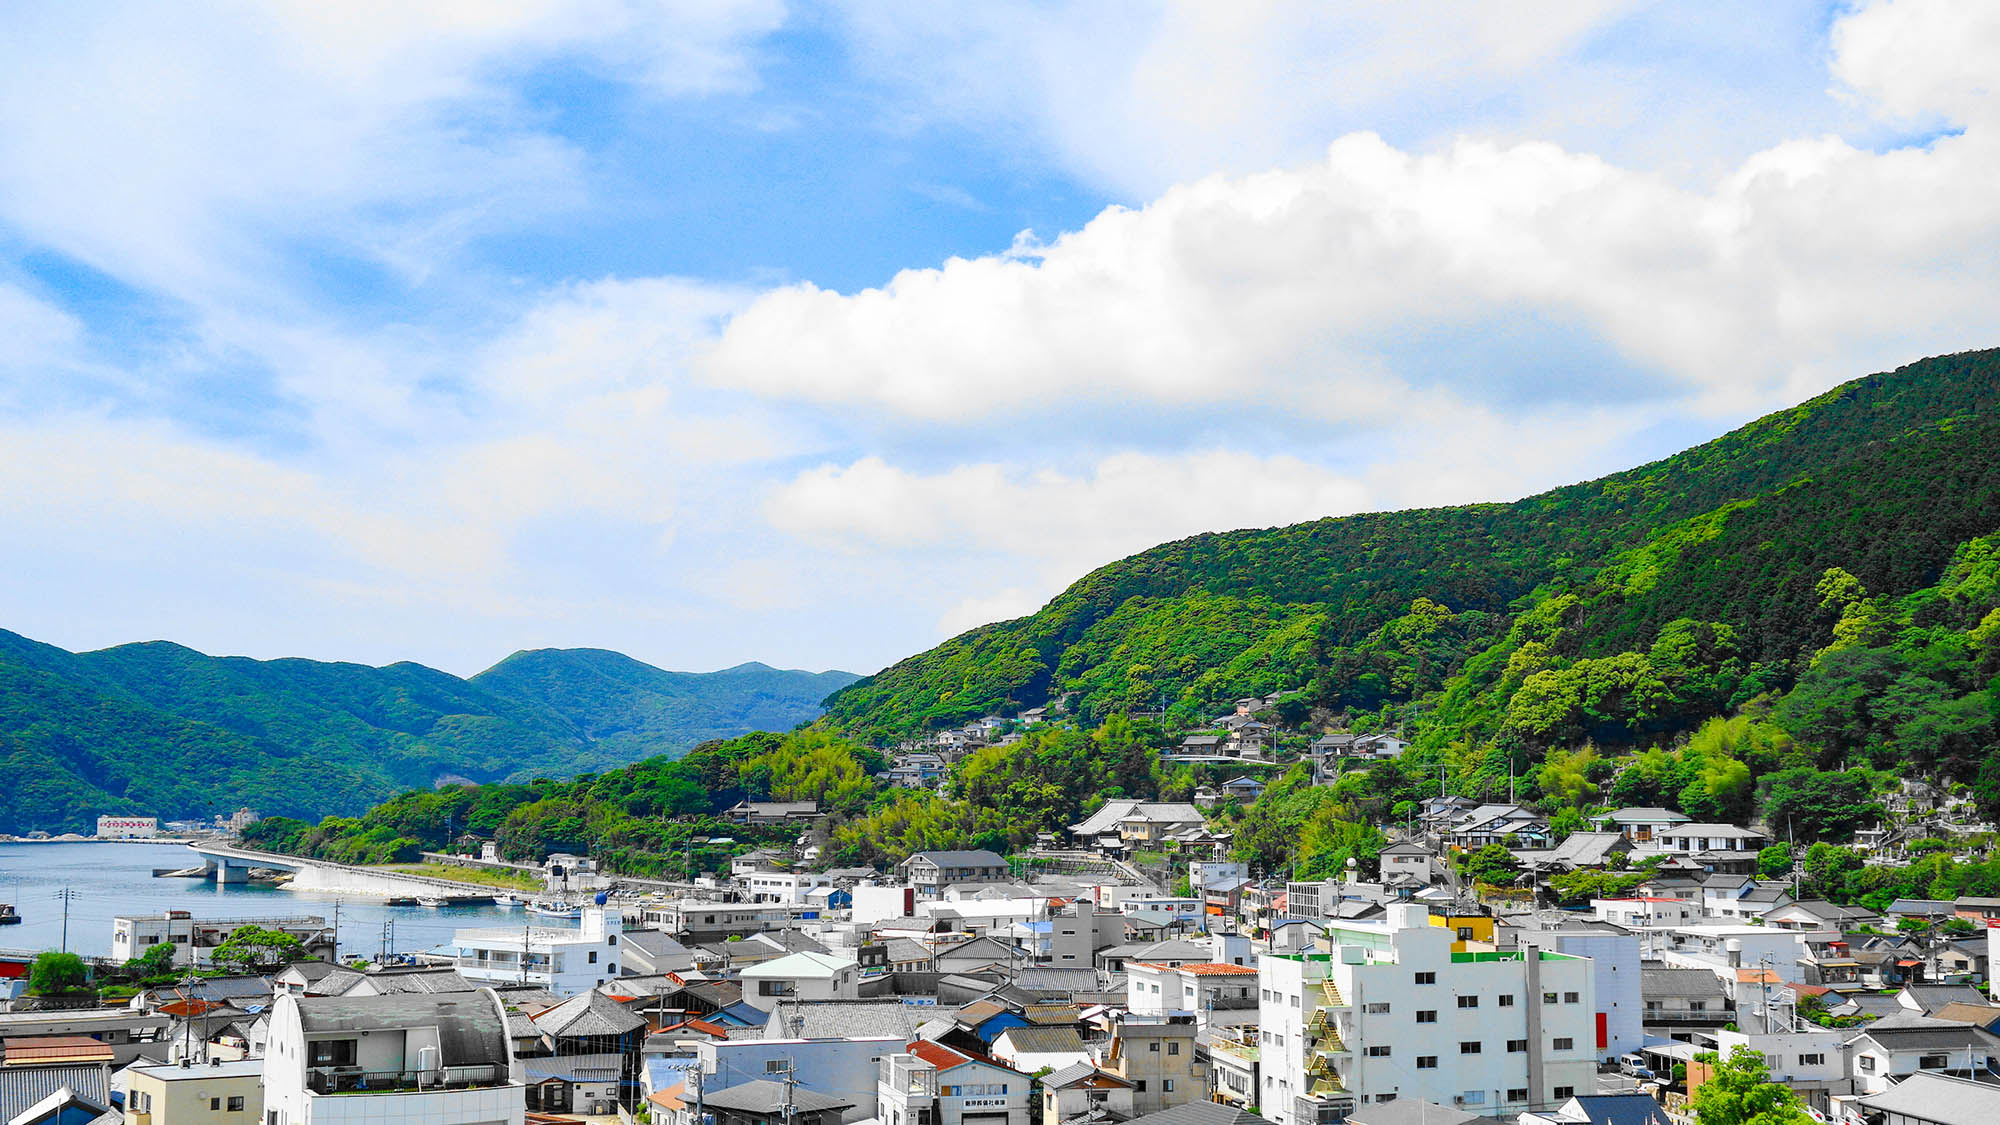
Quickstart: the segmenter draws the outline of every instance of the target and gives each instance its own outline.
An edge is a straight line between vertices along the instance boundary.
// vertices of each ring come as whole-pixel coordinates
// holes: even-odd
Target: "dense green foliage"
[[[2000,354],[1984,352],[1928,360],[1891,374],[1869,376],[1664,461],[1516,502],[1344,517],[1270,530],[1204,535],[1163,545],[1091,573],[1031,617],[982,627],[858,682],[829,699],[829,723],[868,736],[891,736],[1048,700],[1071,690],[1086,717],[1160,696],[1203,709],[1235,696],[1313,684],[1327,705],[1364,709],[1425,694],[1488,649],[1522,610],[1570,595],[1560,655],[1600,658],[1647,650],[1675,618],[1729,625],[1739,674],[1816,646],[1826,622],[1814,585],[1829,567],[1843,567],[1874,590],[1910,591],[1932,582],[1957,545],[2000,525]],[[1655,717],[1641,698],[1627,717],[1644,724]]]
[[[856,683],[830,699],[824,726],[884,742],[975,716],[1066,699],[1086,727],[1108,715],[1164,709],[1169,727],[1191,726],[1238,696],[1295,689],[1298,708],[1345,715],[1354,730],[1401,729],[1417,747],[1339,799],[1280,789],[1264,798],[1296,844],[1314,816],[1381,820],[1442,770],[1454,791],[1484,798],[1504,794],[1512,775],[1551,813],[1597,802],[1666,806],[1707,822],[1762,817],[1801,840],[1842,839],[1881,814],[1875,797],[1902,774],[1969,783],[1990,811],[2000,807],[2000,394],[2000,352],[1946,356],[1859,380],[1661,462],[1511,503],[1336,518],[1272,530],[1201,536],[1157,547],[1089,574],[1034,615],[977,629]],[[1238,850],[1277,858],[1252,830]]]
[[[1740,1044],[1724,1059],[1709,1051],[1695,1057],[1712,1067],[1708,1078],[1696,1088],[1690,1102],[1697,1125],[1812,1125],[1813,1118],[1806,1112],[1798,1096],[1787,1086],[1771,1081],[1768,1065],[1762,1055]]]
[[[704,675],[670,673],[596,651],[520,653],[469,682],[410,662],[377,668],[351,664],[213,657],[160,641],[77,654],[0,631],[0,808],[0,832],[88,830],[97,815],[209,816],[248,805],[268,813],[310,816],[359,810],[400,790],[455,779],[486,781],[524,774],[554,776],[683,749],[702,739],[769,725],[783,730],[814,716],[822,693],[851,677],[775,671],[756,664]]]
[[[57,996],[83,990],[88,982],[88,968],[80,956],[69,952],[49,951],[38,954],[30,965],[28,973],[28,987],[31,993],[40,996]]]
[[[265,818],[244,833],[247,846],[338,862],[367,864],[409,862],[422,850],[472,849],[479,840],[495,840],[504,859],[536,862],[553,852],[593,855],[610,870],[637,876],[684,876],[689,868],[711,871],[717,862],[760,841],[790,844],[798,828],[753,829],[723,822],[717,815],[742,800],[818,800],[824,810],[859,815],[878,795],[873,775],[885,765],[875,750],[813,731],[785,734],[755,733],[703,744],[682,758],[658,757],[612,771],[563,781],[540,779],[522,784],[455,785],[403,793],[355,818],[329,817],[316,824],[285,817]]]
[[[268,972],[298,961],[307,960],[308,956],[301,940],[292,934],[253,925],[246,925],[234,929],[226,940],[210,951],[210,960],[217,968],[236,973],[253,973]]]

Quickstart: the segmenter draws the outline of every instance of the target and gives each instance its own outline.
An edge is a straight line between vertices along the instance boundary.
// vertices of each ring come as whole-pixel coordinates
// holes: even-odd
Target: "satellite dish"
[[[608,891],[599,891],[594,898],[595,904],[601,907],[606,905],[608,901]]]

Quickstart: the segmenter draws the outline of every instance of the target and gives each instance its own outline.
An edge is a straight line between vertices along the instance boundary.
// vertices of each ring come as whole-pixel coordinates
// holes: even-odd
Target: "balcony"
[[[357,1067],[314,1067],[307,1070],[307,1086],[313,1093],[323,1095],[401,1093],[476,1089],[507,1084],[510,1079],[504,1067],[485,1066],[437,1067],[420,1070],[363,1070]]]

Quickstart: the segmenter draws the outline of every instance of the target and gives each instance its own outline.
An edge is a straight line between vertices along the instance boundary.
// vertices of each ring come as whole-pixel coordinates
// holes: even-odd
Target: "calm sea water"
[[[337,903],[341,955],[377,959],[387,941],[396,953],[426,950],[446,944],[458,928],[517,925],[528,921],[522,908],[385,906],[378,897],[317,892],[296,892],[259,885],[222,885],[201,880],[151,877],[154,869],[193,867],[197,857],[182,844],[91,843],[0,843],[0,902],[14,903],[25,921],[0,928],[0,949],[58,949],[64,941],[62,889],[72,890],[67,927],[67,949],[89,955],[109,955],[115,915],[186,910],[203,919],[317,915],[333,920]],[[534,926],[548,928],[576,924],[535,916]]]

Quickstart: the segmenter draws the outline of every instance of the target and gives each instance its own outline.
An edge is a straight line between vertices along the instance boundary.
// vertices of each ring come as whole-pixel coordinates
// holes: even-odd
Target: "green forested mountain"
[[[1348,516],[1269,530],[1203,535],[1163,545],[1091,572],[1032,616],[981,627],[857,682],[828,700],[827,726],[882,742],[994,711],[1004,714],[1064,696],[1085,720],[1166,702],[1173,717],[1189,721],[1237,695],[1299,689],[1300,702],[1415,731],[1423,744],[1473,751],[1502,743],[1540,750],[1587,738],[1631,745],[1664,739],[1761,697],[1767,705],[1798,684],[1846,616],[1861,612],[1886,636],[1907,618],[1920,630],[1988,603],[1907,610],[1895,601],[1937,584],[1971,541],[2000,529],[2000,351],[1938,357],[1852,382],[1685,452],[1626,472],[1507,503]],[[1991,702],[1979,657],[1959,650],[1993,644],[1974,616],[1958,633],[1937,682],[1966,716]],[[1892,681],[1908,669],[1871,672]]]
[[[562,774],[625,764],[659,752],[662,746],[685,747],[754,730],[786,730],[818,714],[823,699],[858,678],[852,673],[781,671],[755,661],[708,674],[666,671],[611,651],[592,649],[520,651],[471,679],[471,684],[512,700],[531,703],[572,723],[587,745]],[[548,774],[554,767],[538,764],[536,768]]]
[[[206,815],[248,805],[266,812],[306,815],[356,811],[393,793],[454,777],[483,781],[519,776],[557,776],[685,750],[701,740],[769,726],[784,729],[814,717],[824,692],[852,678],[839,673],[780,672],[755,664],[710,674],[667,673],[605,652],[519,654],[470,682],[411,662],[381,667],[291,659],[214,658],[173,643],[151,642],[76,654],[0,630],[0,831],[83,829],[100,813]]]

